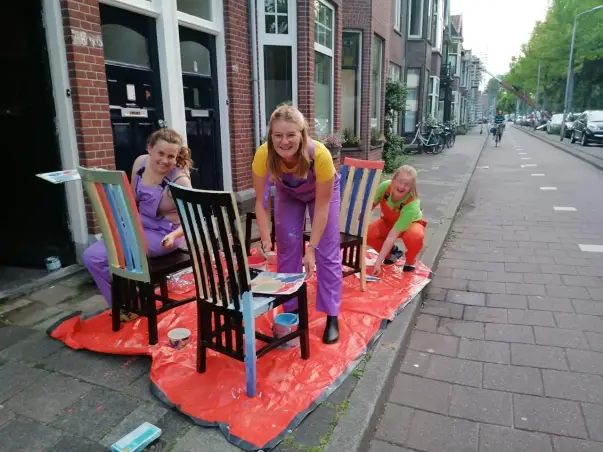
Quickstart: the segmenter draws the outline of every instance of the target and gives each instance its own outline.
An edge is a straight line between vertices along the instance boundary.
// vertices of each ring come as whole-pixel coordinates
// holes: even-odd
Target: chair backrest
[[[341,178],[340,184],[341,196],[340,232],[351,235],[366,237],[371,214],[372,206],[376,190],[381,181],[381,177],[384,167],[384,161],[376,161],[356,159],[346,157],[340,170]]]
[[[124,171],[111,171],[102,169],[78,167],[77,169],[87,193],[91,201],[96,218],[100,226],[108,256],[110,271],[119,276],[146,282],[150,282],[150,276],[147,255],[147,246],[141,222],[138,213],[132,189]]]
[[[176,204],[192,261],[199,302],[206,302],[226,308],[232,307],[239,313],[243,294],[250,291],[250,278],[247,258],[237,205],[233,193],[228,192],[197,190],[180,186],[170,183],[170,189]]]

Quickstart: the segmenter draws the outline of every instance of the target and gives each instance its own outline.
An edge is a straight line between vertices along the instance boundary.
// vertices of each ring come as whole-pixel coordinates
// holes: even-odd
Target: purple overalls
[[[161,242],[164,237],[179,227],[179,224],[174,224],[164,217],[158,215],[158,208],[167,187],[167,183],[172,180],[178,168],[172,169],[160,184],[154,187],[147,186],[142,181],[142,177],[148,158],[146,158],[137,172],[134,183],[134,190],[136,203],[146,239],[148,256],[153,257],[164,255],[176,250],[182,242],[183,238],[176,240],[172,249],[162,247]],[[101,239],[86,249],[83,254],[83,261],[108,304],[111,305],[111,279],[107,253],[104,243]]]
[[[313,221],[316,192],[316,183],[314,165],[314,142],[310,141],[309,146],[311,165],[306,179],[299,179],[290,174],[284,173],[281,181],[276,180],[275,213],[275,222],[277,250],[277,268],[279,272],[290,273],[298,273],[302,271],[303,249],[303,231],[307,205],[309,208],[311,221]],[[340,176],[335,172],[333,193],[330,203],[327,224],[316,250],[317,297],[316,306],[317,310],[331,316],[337,316],[340,310],[342,291],[342,264],[341,260],[339,216],[340,212]],[[297,298],[285,303],[285,308],[288,312],[297,308]]]

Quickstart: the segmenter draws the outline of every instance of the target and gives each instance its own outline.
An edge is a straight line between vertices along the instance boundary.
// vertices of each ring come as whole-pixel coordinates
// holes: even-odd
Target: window
[[[418,97],[420,81],[420,69],[408,68],[406,77],[407,97],[404,125],[404,132],[414,132],[417,121],[418,101]]]
[[[445,88],[444,88],[440,86],[439,91],[439,100],[437,105],[438,107],[435,117],[440,121],[443,121],[444,109],[444,104],[446,95],[445,92]]]
[[[439,85],[439,77],[435,76],[429,77],[429,84],[428,105],[427,109],[425,113],[430,115],[434,118],[438,118],[439,96],[440,92]]]
[[[184,13],[203,19],[210,21],[212,21],[212,0],[177,0],[177,10]]]
[[[443,0],[434,0],[434,5],[433,18],[434,22],[432,27],[432,33],[435,33],[434,39],[431,41],[436,51],[442,52],[443,46],[444,20],[444,13]]]
[[[361,97],[360,93],[361,73],[361,65],[362,33],[357,31],[344,30],[342,38],[342,69],[341,73],[342,95],[342,110],[341,115],[342,129],[352,131],[354,136],[359,136],[360,132],[360,107]]]
[[[432,46],[435,46],[435,36],[436,30],[435,17],[436,19],[435,9],[437,6],[437,0],[428,0],[427,24],[427,31],[426,36],[428,40],[432,43]]]
[[[202,45],[193,41],[180,41],[180,48],[182,67],[182,71],[199,75],[211,76],[211,68],[210,51]]]
[[[267,46],[264,46],[264,82],[266,123],[268,123],[271,115],[278,105],[284,102],[289,102],[292,100],[293,84],[293,76],[291,50],[289,46]]]
[[[282,34],[287,35],[289,30],[288,17],[288,0],[265,0],[264,3],[265,13],[264,17],[265,25],[265,33],[270,34]]]
[[[122,25],[109,23],[102,26],[102,34],[105,60],[109,63],[122,63],[146,68],[150,68],[150,60],[147,41],[146,37],[134,30]],[[122,45],[125,41],[129,45]]]
[[[402,11],[402,0],[394,0],[394,29],[398,31],[402,30],[401,29]]]
[[[381,100],[383,64],[383,40],[375,35],[373,38],[372,73],[372,103],[371,128],[377,131],[381,131],[381,119],[380,115],[381,111]]]
[[[392,81],[401,82],[401,67],[398,65],[390,62],[389,77]],[[399,135],[402,129],[401,118],[401,114],[396,114],[393,120],[392,125],[392,134]]]
[[[423,6],[424,0],[409,0],[408,24],[408,36],[412,38],[422,38]]]
[[[333,55],[334,39],[334,9],[325,2],[316,0],[315,3],[315,39],[314,43],[315,55],[315,62],[314,77],[315,87],[314,91],[315,95],[315,132],[318,134],[329,134],[333,132],[333,109],[334,87]]]

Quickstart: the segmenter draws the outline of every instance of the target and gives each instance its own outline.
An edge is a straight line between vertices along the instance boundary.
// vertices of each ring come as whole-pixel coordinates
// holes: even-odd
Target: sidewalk
[[[115,440],[145,421],[155,424],[164,430],[161,439],[153,450],[177,452],[232,452],[240,450],[229,444],[218,430],[196,426],[186,417],[164,405],[149,392],[149,359],[141,357],[119,357],[72,350],[45,335],[46,328],[60,318],[74,311],[95,312],[106,305],[87,275],[79,275],[21,299],[0,305],[0,435],[3,439],[1,450],[104,452]],[[436,156],[429,155],[411,156],[410,161],[419,171],[421,201],[429,222],[426,254],[430,253],[442,230],[439,223],[451,222],[450,207],[464,190],[482,146],[484,139],[475,128],[470,134],[458,137],[454,148]],[[345,427],[351,413],[365,412],[368,408],[355,402],[360,395],[354,389],[372,370],[373,360],[379,361],[379,350],[375,350],[326,402],[308,416],[296,431],[275,449],[282,452],[297,451],[318,452],[340,435],[337,424],[340,420]],[[411,312],[411,305],[404,312]]]
[[[603,214],[599,195],[603,190],[603,172],[536,139],[509,128],[499,149],[487,144],[455,223],[411,337],[410,343],[370,445],[370,452],[466,452],[593,452],[603,450]]]

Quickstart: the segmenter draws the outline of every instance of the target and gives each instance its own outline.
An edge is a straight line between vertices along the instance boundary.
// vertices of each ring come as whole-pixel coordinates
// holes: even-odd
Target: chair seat
[[[180,249],[166,255],[155,257],[149,259],[150,271],[153,274],[166,274],[183,269],[191,265],[191,257],[189,253]]]
[[[258,294],[252,294],[253,305],[252,307],[253,317],[256,318],[274,309],[278,304],[277,302],[279,297],[275,296],[266,295]],[[228,309],[233,310],[236,308],[232,302],[228,307]],[[242,313],[242,305],[240,310]]]

